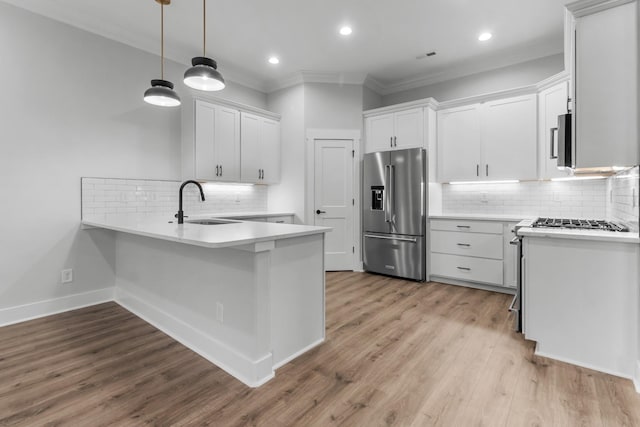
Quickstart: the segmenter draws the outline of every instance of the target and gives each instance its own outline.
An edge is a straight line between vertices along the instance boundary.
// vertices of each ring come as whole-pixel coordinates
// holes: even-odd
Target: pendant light
[[[206,57],[206,0],[203,0],[203,56],[192,58],[192,67],[187,70],[184,75],[184,83],[191,88],[204,91],[218,91],[225,88],[225,82],[222,76],[217,70],[217,65],[216,61],[210,58]]]
[[[147,89],[144,94],[144,101],[150,104],[165,107],[179,106],[181,102],[179,97],[173,89],[174,85],[170,81],[164,80],[164,6],[169,5],[171,0],[154,0],[161,5],[161,79],[155,79],[151,80],[151,88]]]

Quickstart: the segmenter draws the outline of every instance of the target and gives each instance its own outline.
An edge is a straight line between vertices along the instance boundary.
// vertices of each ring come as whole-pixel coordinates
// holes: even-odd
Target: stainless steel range
[[[598,230],[620,232],[627,232],[630,230],[625,226],[617,223],[600,220],[571,219],[559,218],[538,218],[531,226],[535,228],[541,227],[546,228],[562,228],[575,229]]]

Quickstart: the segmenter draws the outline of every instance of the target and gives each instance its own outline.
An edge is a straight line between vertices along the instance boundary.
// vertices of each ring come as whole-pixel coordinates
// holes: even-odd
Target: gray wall
[[[430,85],[382,96],[382,106],[386,106],[431,97],[439,101],[445,101],[525,86],[537,83],[564,70],[564,54],[554,55],[501,68],[441,82]]]
[[[382,106],[382,96],[376,92],[366,86],[363,86],[363,98],[362,103],[364,111],[377,108]]]
[[[2,153],[0,157],[0,192],[3,198],[3,216],[0,222],[0,309],[114,286],[114,235],[108,231],[80,231],[80,176],[180,179],[181,108],[165,109],[146,105],[141,98],[153,78],[159,78],[159,57],[5,4],[0,2],[0,46],[2,94],[0,102]],[[262,107],[266,106],[266,95],[231,83],[223,96]],[[167,62],[167,77],[175,83],[185,102],[189,94],[180,80],[186,66]],[[74,283],[60,285],[60,271],[65,268],[74,268]]]
[[[363,121],[362,117],[363,105],[363,94],[362,85],[344,84],[304,83],[305,99],[305,124],[307,129],[361,129]]]

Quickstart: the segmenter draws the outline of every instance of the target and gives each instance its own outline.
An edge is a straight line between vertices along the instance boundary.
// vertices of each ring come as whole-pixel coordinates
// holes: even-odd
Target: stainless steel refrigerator
[[[425,216],[427,191],[426,153],[424,149],[406,149],[402,150],[365,154],[363,167],[364,179],[363,215],[364,267],[367,271],[422,281],[426,279],[426,240],[425,236],[426,220]]]

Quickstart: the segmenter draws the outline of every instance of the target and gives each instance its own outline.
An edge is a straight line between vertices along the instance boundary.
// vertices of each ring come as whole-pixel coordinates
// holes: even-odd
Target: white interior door
[[[352,270],[354,259],[354,233],[353,229],[354,219],[353,168],[353,140],[329,140],[315,139],[314,144],[314,211],[315,225],[333,227],[332,231],[326,234],[325,243],[325,270]]]

